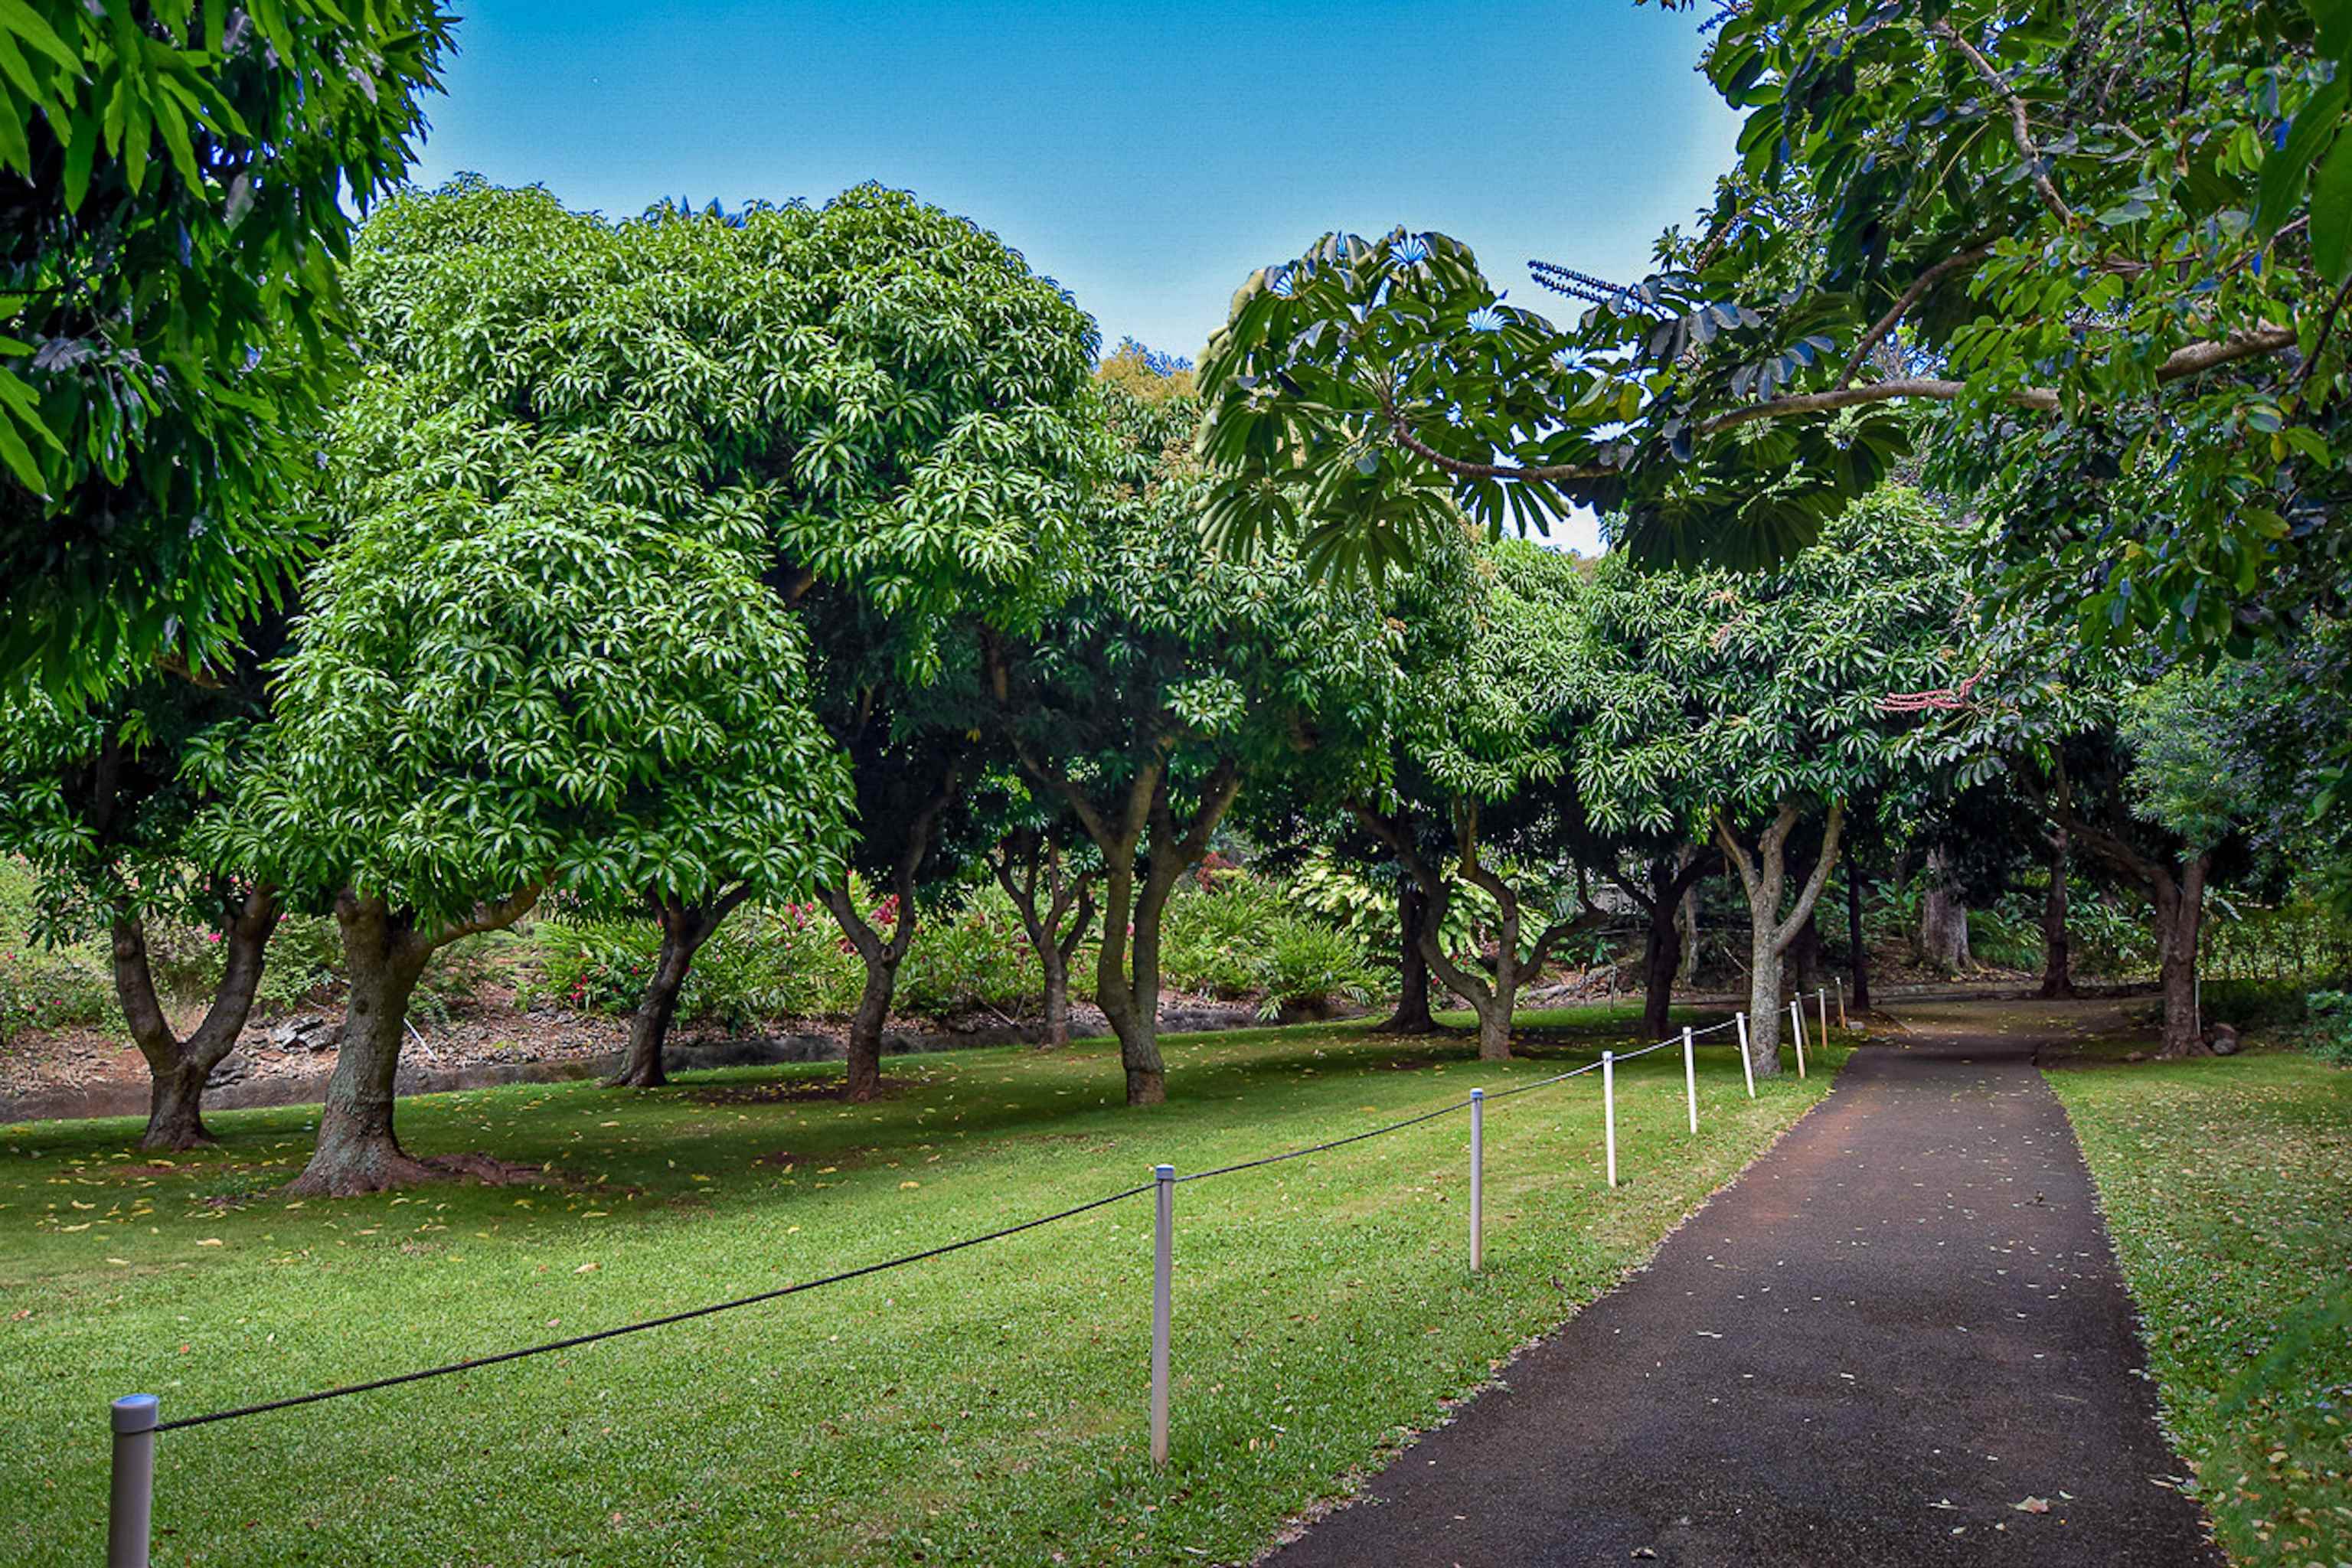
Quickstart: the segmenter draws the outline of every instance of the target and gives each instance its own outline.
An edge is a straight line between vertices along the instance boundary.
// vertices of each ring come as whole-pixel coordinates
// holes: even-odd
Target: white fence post
[[[1825,1049],[1829,1037],[1828,1011],[1828,988],[1820,988],[1817,994],[1817,1000],[1820,1023],[1820,1038]]]
[[[1172,1287],[1173,1166],[1163,1163],[1155,1168],[1156,1205],[1150,1404],[1150,1456],[1155,1467],[1165,1467],[1169,1457],[1170,1351]]]
[[[1801,1000],[1792,1000],[1790,1004],[1796,1066],[1801,1079],[1806,1076],[1804,1051],[1804,1026]]]
[[[108,1568],[149,1568],[154,1444],[159,1401],[153,1394],[135,1394],[116,1399],[110,1405],[113,1436],[107,1558]]]
[[[1686,1024],[1682,1034],[1685,1070],[1685,1080],[1689,1131],[1695,1135],[1698,1130],[1698,1115],[1696,1091],[1695,1052],[1693,1030]]]
[[[1484,1092],[1483,1088],[1475,1088],[1470,1092],[1470,1266],[1472,1273],[1480,1272],[1483,1265],[1483,1142]]]
[[[1834,977],[1837,991],[1840,1025],[1841,1029],[1847,1029],[1851,1027],[1847,1011],[1847,1007],[1842,975]]]
[[[1738,1047],[1748,1097],[1752,1100],[1756,1097],[1752,1062],[1749,1054],[1748,1020],[1745,1012],[1736,1014]]]
[[[1618,1183],[1613,1087],[1614,1052],[1604,1049],[1601,1058],[1604,1094],[1604,1122],[1607,1181],[1610,1187],[1614,1188]]]

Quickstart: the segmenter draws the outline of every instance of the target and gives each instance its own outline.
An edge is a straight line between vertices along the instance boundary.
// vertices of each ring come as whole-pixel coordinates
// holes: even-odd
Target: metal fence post
[[[1483,1265],[1483,1142],[1484,1089],[1475,1087],[1470,1092],[1470,1267],[1472,1273],[1480,1272]]]
[[[1817,993],[1817,1007],[1820,1023],[1820,1038],[1825,1049],[1829,1037],[1828,1011],[1828,988],[1820,988]]]
[[[1804,1035],[1803,1019],[1801,1000],[1791,1000],[1790,1010],[1793,1026],[1793,1038],[1796,1066],[1801,1079],[1806,1076],[1804,1051]]]
[[[1847,1011],[1847,1007],[1842,975],[1834,977],[1838,999],[1838,1007],[1841,1029],[1847,1029],[1851,1027]]]
[[[1613,1189],[1618,1184],[1613,1087],[1613,1051],[1603,1049],[1601,1062],[1604,1093],[1604,1124],[1607,1183]]]
[[[1695,1135],[1698,1130],[1698,1117],[1696,1089],[1695,1052],[1693,1030],[1685,1025],[1682,1035],[1685,1070],[1686,1100],[1688,1112],[1689,1131]]]
[[[1750,1058],[1748,1022],[1745,1012],[1736,1014],[1738,1046],[1748,1097],[1753,1100],[1756,1096],[1752,1061]]]
[[[136,1394],[115,1399],[110,1406],[113,1438],[108,1541],[108,1568],[149,1568],[154,1446],[159,1397],[150,1394]]]
[[[1164,1163],[1155,1167],[1156,1196],[1153,1308],[1151,1363],[1150,1458],[1156,1467],[1165,1467],[1169,1457],[1170,1351],[1172,1291],[1172,1247],[1174,1167]]]

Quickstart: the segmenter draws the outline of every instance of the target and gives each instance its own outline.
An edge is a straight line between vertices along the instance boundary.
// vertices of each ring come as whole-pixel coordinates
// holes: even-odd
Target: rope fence
[[[1695,1041],[1724,1029],[1736,1027],[1748,1098],[1756,1098],[1747,1013],[1627,1052],[1603,1050],[1596,1062],[1497,1091],[1474,1088],[1466,1098],[1360,1132],[1179,1176],[1171,1164],[1158,1164],[1150,1181],[1008,1226],[858,1268],[629,1323],[371,1380],[163,1421],[156,1394],[133,1394],[113,1400],[110,1407],[113,1443],[109,1510],[108,1568],[149,1568],[155,1437],[166,1433],[281,1411],[507,1363],[712,1316],[896,1269],[1055,1224],[1150,1192],[1155,1198],[1150,1419],[1150,1453],[1155,1466],[1168,1461],[1174,1206],[1176,1186],[1281,1163],[1388,1135],[1467,1110],[1470,1114],[1470,1269],[1483,1271],[1484,1113],[1487,1103],[1549,1087],[1597,1071],[1602,1076],[1606,1184],[1618,1186],[1614,1078],[1616,1066],[1680,1044],[1683,1049],[1689,1131],[1698,1131]],[[1801,995],[1790,1003],[1797,1069],[1804,1076],[1804,1009]],[[1821,1036],[1828,1037],[1828,990],[1818,992]],[[1842,981],[1837,1004],[1842,1026],[1846,1019]]]

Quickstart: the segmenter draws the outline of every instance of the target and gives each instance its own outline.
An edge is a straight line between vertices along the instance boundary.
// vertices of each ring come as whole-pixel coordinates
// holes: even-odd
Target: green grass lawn
[[[1466,1273],[1466,1119],[1454,1116],[1316,1157],[1179,1187],[1172,1462],[1158,1473],[1145,1460],[1151,1217],[1146,1196],[952,1257],[724,1315],[479,1372],[162,1436],[155,1560],[173,1563],[1194,1563],[1247,1561],[1291,1512],[1336,1493],[1538,1334],[1604,1289],[1828,1089],[1829,1071],[1746,1099],[1727,1046],[1701,1053],[1702,1133],[1685,1131],[1679,1051],[1659,1051],[1620,1075],[1621,1189],[1602,1187],[1598,1074],[1496,1103],[1487,1114],[1487,1271]],[[87,1564],[102,1552],[109,1397],[157,1392],[167,1419],[583,1331],[892,1257],[1142,1182],[1156,1161],[1192,1171],[1325,1138],[1575,1065],[1628,1016],[1591,1010],[1538,1020],[1583,1029],[1500,1068],[1476,1063],[1467,1040],[1380,1041],[1345,1025],[1171,1038],[1169,1105],[1128,1110],[1112,1049],[991,1050],[892,1059],[889,1099],[852,1108],[824,1093],[838,1068],[730,1070],[646,1095],[568,1083],[404,1100],[403,1138],[418,1153],[478,1151],[543,1168],[536,1186],[444,1185],[366,1200],[291,1202],[276,1194],[309,1152],[307,1110],[219,1114],[220,1148],[163,1163],[137,1154],[130,1121],[21,1125],[0,1132],[0,1561]]]
[[[2198,1478],[2200,1493],[2233,1559],[2244,1564],[2352,1565],[2352,1073],[2291,1053],[2095,1067],[2047,1074],[2071,1116],[2098,1185],[2127,1279],[2140,1308],[2168,1424]]]

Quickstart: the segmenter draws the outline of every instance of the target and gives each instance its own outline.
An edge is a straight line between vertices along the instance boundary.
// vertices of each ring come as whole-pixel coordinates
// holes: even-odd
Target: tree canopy
[[[2343,586],[2342,530],[2324,526],[2347,489],[2346,301],[2352,256],[2352,135],[2343,135],[2352,16],[2341,4],[2064,4],[2058,0],[1757,0],[1720,7],[1703,66],[1727,103],[1746,115],[1739,156],[1695,235],[1665,234],[1651,275],[1620,283],[1548,265],[1537,276],[1590,306],[1566,328],[1506,301],[1458,241],[1402,227],[1376,239],[1338,233],[1246,281],[1199,373],[1210,416],[1203,447],[1222,477],[1212,523],[1228,542],[1296,531],[1325,563],[1382,564],[1414,550],[1458,505],[1486,523],[1539,527],[1574,502],[1622,513],[1617,539],[1642,561],[1757,566],[1790,556],[1916,447],[1998,521],[2018,592],[2061,603],[2093,637],[2158,636],[2195,646],[2239,639]]]
[[[55,691],[95,692],[158,654],[193,669],[227,657],[236,626],[278,592],[309,533],[285,487],[287,468],[309,462],[315,422],[346,361],[338,275],[355,218],[405,171],[454,20],[435,0],[387,0],[353,8],[311,0],[237,8],[185,0],[24,0],[0,7],[0,578],[8,584],[0,642],[0,683],[37,679]]]

